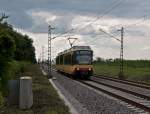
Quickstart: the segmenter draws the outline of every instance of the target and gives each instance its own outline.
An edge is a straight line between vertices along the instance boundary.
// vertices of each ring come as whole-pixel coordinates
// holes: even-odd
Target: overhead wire
[[[118,0],[117,1],[117,2],[112,3],[115,5],[112,5],[112,7],[104,12],[100,17],[98,17],[95,19],[86,24],[81,28],[78,30],[81,30],[88,26],[92,25],[92,24],[97,22],[99,20],[105,16],[109,13],[120,5],[121,5],[121,3],[125,0],[120,0],[118,3]]]
[[[120,5],[121,5],[121,3],[125,0],[120,0],[118,3],[118,0],[117,0],[113,3],[112,7],[107,10],[99,17],[98,17],[95,19],[91,21],[89,21],[91,22],[85,25],[81,28],[80,27],[79,30],[81,30],[86,27],[94,23],[98,20],[105,16],[105,15],[109,13]],[[51,39],[54,39],[58,37],[60,37],[74,30],[77,30],[78,28],[78,27],[74,28],[73,28],[67,31],[65,31],[65,32],[54,37]]]
[[[93,20],[89,23],[85,25],[81,28],[78,30],[81,30],[88,26],[93,24],[94,23],[98,20],[99,20],[103,17],[107,15],[105,14],[107,14],[115,8],[120,5],[123,1],[124,0],[120,0],[117,4],[113,5],[110,9],[106,10],[104,14],[99,17],[97,17],[97,18]],[[118,41],[121,41],[119,39],[112,35],[108,33],[104,30],[101,28],[101,31],[111,37]],[[94,40],[94,39],[93,38],[93,40]],[[85,41],[85,43],[86,43],[86,42]]]
[[[100,28],[99,30],[104,33],[111,37],[112,38],[120,42],[122,41],[113,35],[107,32]]]
[[[78,26],[67,31],[65,31],[65,32],[58,35],[52,38],[53,39],[57,38],[58,37],[63,37],[63,35],[64,35],[71,32],[71,31],[79,29],[77,30],[81,30],[87,27],[88,26],[89,26],[96,22],[105,16],[109,13],[120,5],[121,5],[124,0],[120,0],[118,3],[118,0],[114,2],[111,8],[110,8],[104,12],[101,16],[96,18],[97,19],[91,20],[91,21],[87,23],[83,26],[83,25],[82,23],[82,28],[79,28]],[[119,39],[112,35],[108,33],[102,29],[99,30],[111,37],[118,41],[121,41]],[[85,43],[87,43],[86,41]]]
[[[139,19],[139,20],[132,24],[130,24],[126,26],[123,26],[127,28],[128,27],[135,25],[136,27],[136,25],[145,21],[147,16],[145,15],[143,16]]]
[[[136,25],[144,21],[145,21],[145,20],[147,16],[145,15],[143,16],[136,22],[132,24],[125,26],[124,27],[126,28],[130,26]],[[113,35],[107,32],[101,28],[99,30],[104,33],[111,37],[112,38],[113,38],[118,41],[120,42],[122,41]],[[117,35],[118,35],[118,34],[117,33]]]
[[[144,21],[145,21],[145,20],[147,16],[145,15],[143,16],[136,22],[132,24],[125,26],[123,27],[127,27],[126,28],[130,26],[136,25]],[[111,37],[112,38],[113,38],[118,41],[120,42],[122,41],[113,35],[107,32],[101,28],[99,30],[104,33]],[[118,34],[117,33],[117,35],[118,35]]]

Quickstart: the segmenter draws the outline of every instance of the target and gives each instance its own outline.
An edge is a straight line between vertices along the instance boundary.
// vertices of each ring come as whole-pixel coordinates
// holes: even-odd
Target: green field
[[[150,71],[149,62],[144,62],[146,63],[138,62],[137,64],[136,60],[134,63],[133,60],[130,64],[130,62],[126,62],[124,66],[124,73],[125,79],[133,80],[136,81],[140,81],[150,83]],[[93,62],[94,69],[96,74],[98,74],[114,77],[118,77],[119,71],[119,63],[109,62],[110,63],[95,62],[94,64]]]

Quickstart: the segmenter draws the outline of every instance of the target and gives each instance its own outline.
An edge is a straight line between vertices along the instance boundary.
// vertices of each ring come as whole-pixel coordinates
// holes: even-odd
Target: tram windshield
[[[88,51],[84,50],[82,51],[81,49],[80,51],[76,51],[76,63],[79,64],[91,64],[92,62],[92,51]]]

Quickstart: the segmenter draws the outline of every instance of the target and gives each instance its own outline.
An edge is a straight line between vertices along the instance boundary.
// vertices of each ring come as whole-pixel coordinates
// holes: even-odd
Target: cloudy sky
[[[120,42],[103,33],[98,29],[102,29],[109,33],[114,35],[116,38],[120,39],[120,32],[116,31],[123,26],[125,30],[124,39],[124,53],[125,59],[150,59],[150,12],[150,0],[0,0],[0,12],[2,13],[4,12],[11,17],[8,20],[14,27],[17,31],[28,35],[32,38],[34,42],[34,46],[36,47],[36,52],[37,58],[40,57],[41,47],[44,46],[45,54],[45,59],[47,56],[47,33],[49,24],[56,28],[53,31],[53,36],[56,36],[64,32],[74,28],[74,30],[69,32],[70,33],[65,34],[66,37],[60,37],[53,40],[52,45],[53,49],[52,50],[53,57],[55,57],[57,53],[66,49],[70,47],[68,40],[67,42],[67,36],[75,37],[79,38],[74,45],[90,45],[94,51],[94,57],[113,58],[118,58],[120,51]]]

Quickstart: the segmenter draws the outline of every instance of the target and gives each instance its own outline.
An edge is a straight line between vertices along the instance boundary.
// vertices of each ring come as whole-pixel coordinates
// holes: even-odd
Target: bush
[[[0,88],[1,86],[1,90],[3,93],[3,95],[6,95],[7,93],[7,81],[11,79],[16,79],[16,75],[20,75],[24,72],[25,68],[29,63],[27,62],[20,62],[13,60],[8,62],[4,65],[6,66],[3,66],[3,72],[1,74],[1,79],[2,77]]]
[[[0,108],[4,103],[4,98],[2,97],[2,93],[0,91]]]

